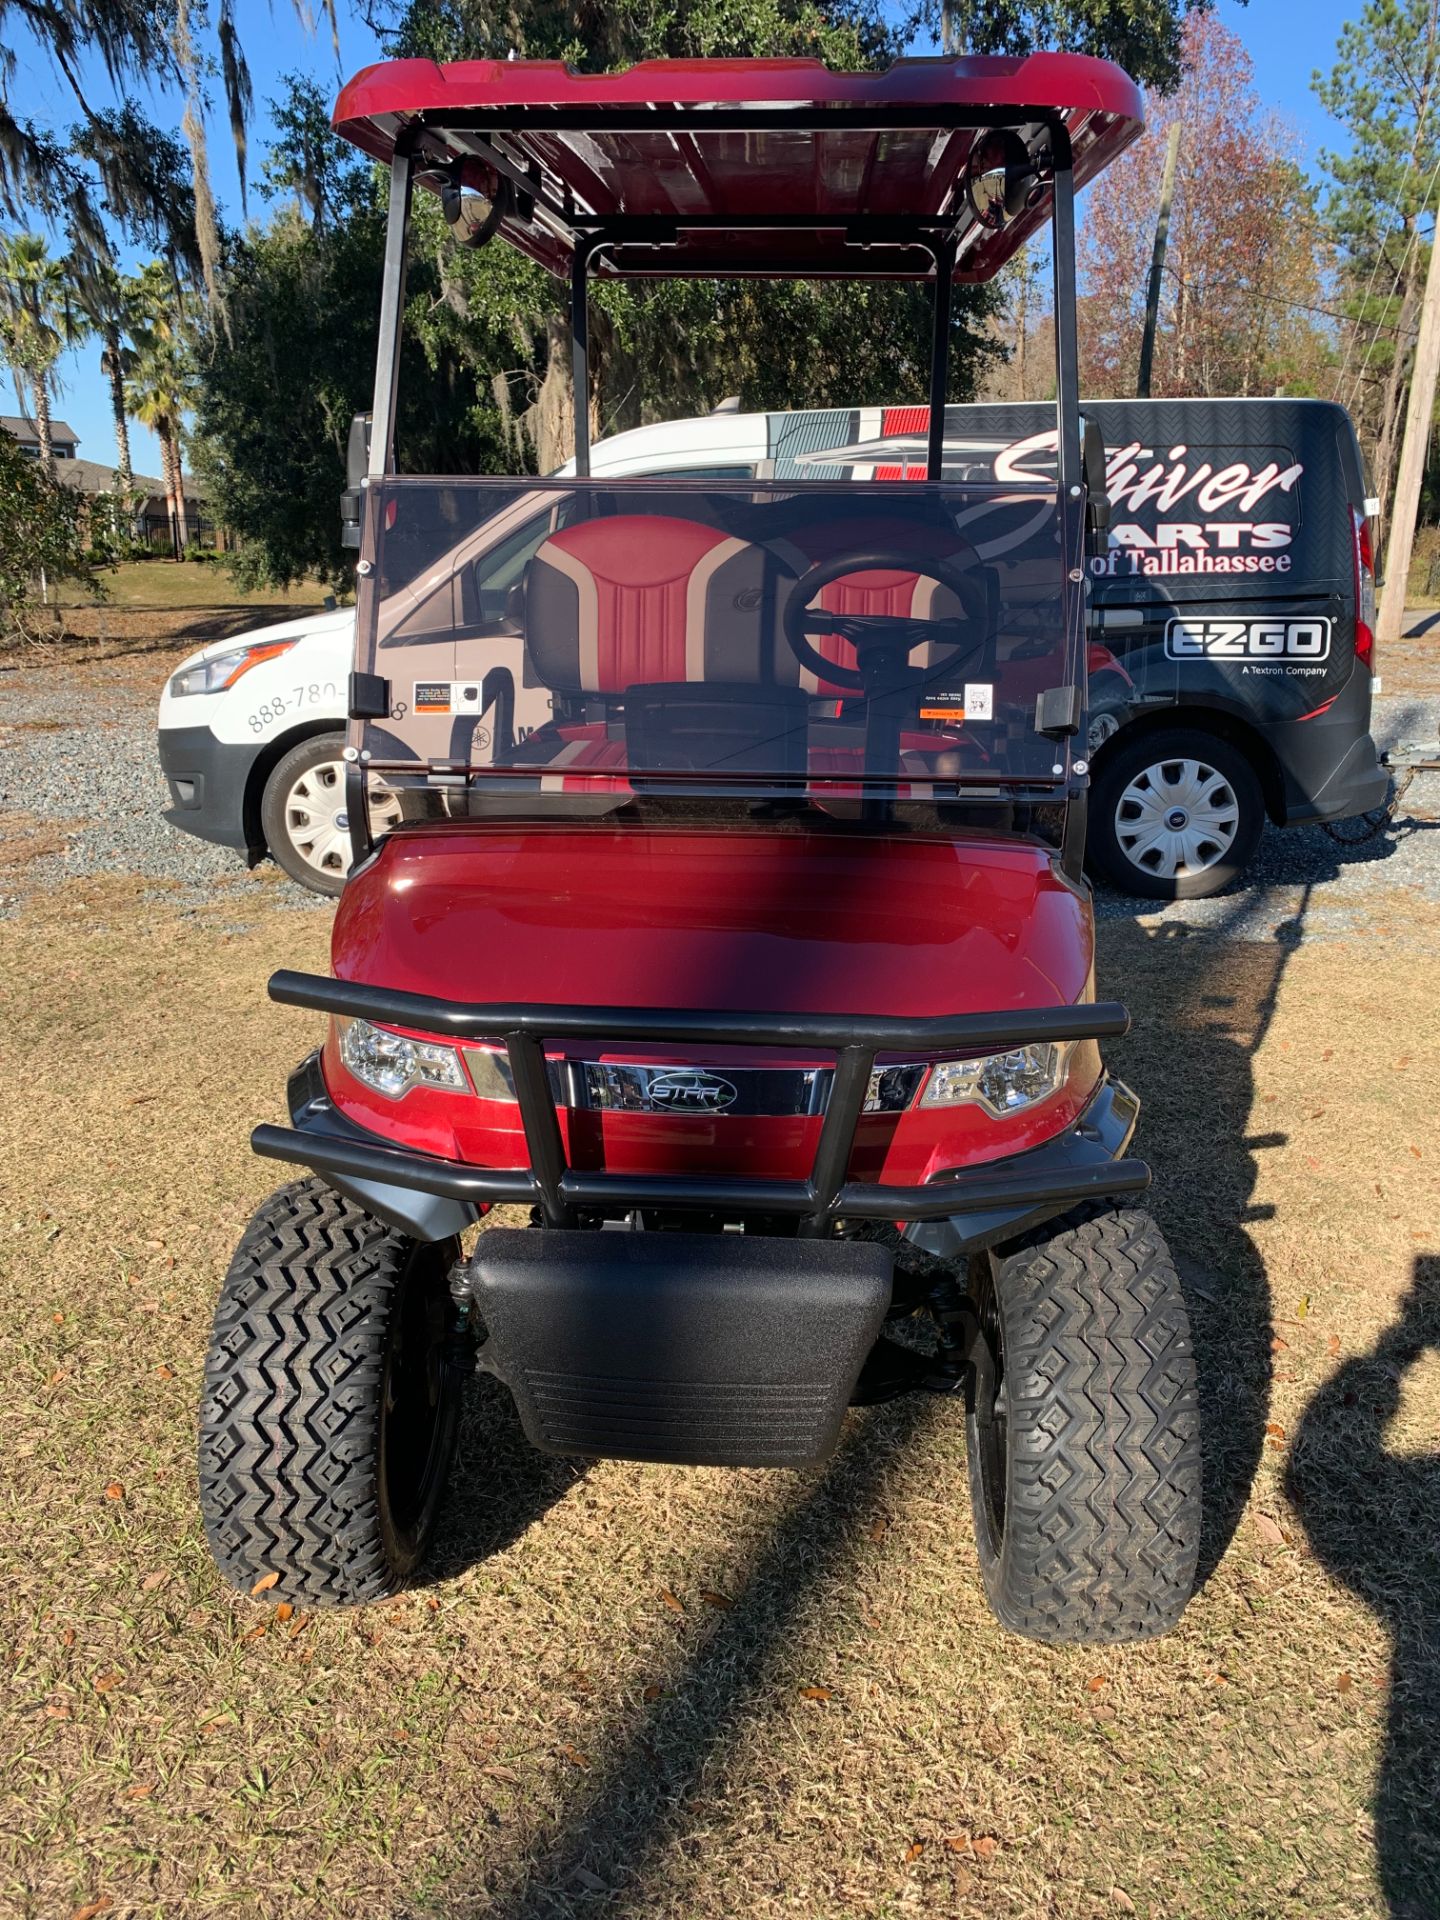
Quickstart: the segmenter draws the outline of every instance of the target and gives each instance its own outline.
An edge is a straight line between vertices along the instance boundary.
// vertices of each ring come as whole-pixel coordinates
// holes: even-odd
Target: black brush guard
[[[924,1018],[524,1004],[473,1004],[283,970],[270,978],[269,993],[276,1002],[448,1039],[500,1041],[507,1052],[530,1164],[524,1169],[493,1169],[450,1161],[340,1134],[262,1125],[251,1134],[256,1153],[350,1181],[380,1183],[471,1205],[529,1203],[551,1228],[572,1227],[581,1212],[623,1213],[643,1208],[695,1210],[728,1216],[795,1216],[801,1238],[828,1238],[842,1219],[923,1222],[1001,1209],[1061,1208],[1084,1198],[1142,1191],[1150,1181],[1146,1163],[1126,1157],[1053,1161],[1038,1153],[1032,1166],[966,1168],[915,1187],[857,1183],[847,1179],[854,1138],[877,1053],[962,1058],[1041,1043],[1117,1037],[1128,1031],[1128,1012],[1115,1002]],[[752,1045],[834,1053],[834,1075],[812,1170],[807,1180],[591,1172],[567,1166],[545,1054],[546,1043],[589,1040],[652,1046]]]

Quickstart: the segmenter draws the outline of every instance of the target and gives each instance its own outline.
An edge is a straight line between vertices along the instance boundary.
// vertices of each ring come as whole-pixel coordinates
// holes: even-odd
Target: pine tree
[[[1337,62],[1328,75],[1315,74],[1313,84],[1320,101],[1350,132],[1349,151],[1319,156],[1330,181],[1323,216],[1340,250],[1352,331],[1343,357],[1340,398],[1359,416],[1374,446],[1373,481],[1382,503],[1390,499],[1407,401],[1410,367],[1429,252],[1421,229],[1431,224],[1440,194],[1440,0],[1368,0],[1358,18],[1344,27],[1337,45]]]

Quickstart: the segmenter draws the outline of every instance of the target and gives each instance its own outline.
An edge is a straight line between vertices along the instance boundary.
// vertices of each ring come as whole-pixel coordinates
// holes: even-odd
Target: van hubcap
[[[1240,824],[1239,805],[1232,787],[1219,771],[1205,762],[1189,758],[1158,763],[1139,772],[1123,791],[1116,808],[1115,829],[1120,848],[1138,869],[1166,880],[1198,875],[1225,858],[1234,844]]]
[[[351,847],[345,803],[344,762],[337,760],[322,762],[297,774],[285,797],[284,819],[293,848],[305,863],[327,877],[343,877],[351,866]],[[373,778],[369,784],[369,809],[372,832],[381,832],[398,823],[401,807],[397,796]]]

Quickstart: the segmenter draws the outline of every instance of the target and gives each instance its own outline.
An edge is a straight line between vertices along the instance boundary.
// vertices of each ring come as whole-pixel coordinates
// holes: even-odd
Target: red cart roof
[[[612,220],[649,219],[596,258],[594,272],[697,275],[737,273],[925,277],[929,259],[886,222],[953,223],[964,202],[964,165],[979,131],[1007,126],[1033,142],[1059,124],[1068,131],[1077,186],[1097,173],[1141,130],[1144,109],[1136,83],[1112,63],[1070,53],[903,60],[876,74],[836,72],[813,60],[652,60],[617,73],[587,75],[550,61],[392,62],[366,68],[343,89],[333,117],[337,131],[380,161],[390,160],[400,130],[412,128],[418,154],[434,163],[467,158],[476,185],[500,170],[529,190],[500,228],[508,240],[555,273],[565,273],[578,236]],[[961,221],[957,280],[987,279],[1048,217],[1048,192],[997,232]],[[756,216],[790,220],[788,228],[744,228]]]

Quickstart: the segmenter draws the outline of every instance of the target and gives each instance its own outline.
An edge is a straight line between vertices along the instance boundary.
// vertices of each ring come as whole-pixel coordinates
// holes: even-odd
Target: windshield
[[[1068,578],[1080,550],[1078,503],[1067,527],[1056,488],[624,480],[554,481],[391,478],[367,488],[369,574],[362,574],[356,656],[372,718],[352,724],[351,741],[388,785],[513,794],[753,793],[827,799],[875,790],[903,799],[1062,783],[1070,767],[1064,719],[1079,709],[1066,693],[1082,670],[1083,591]]]

